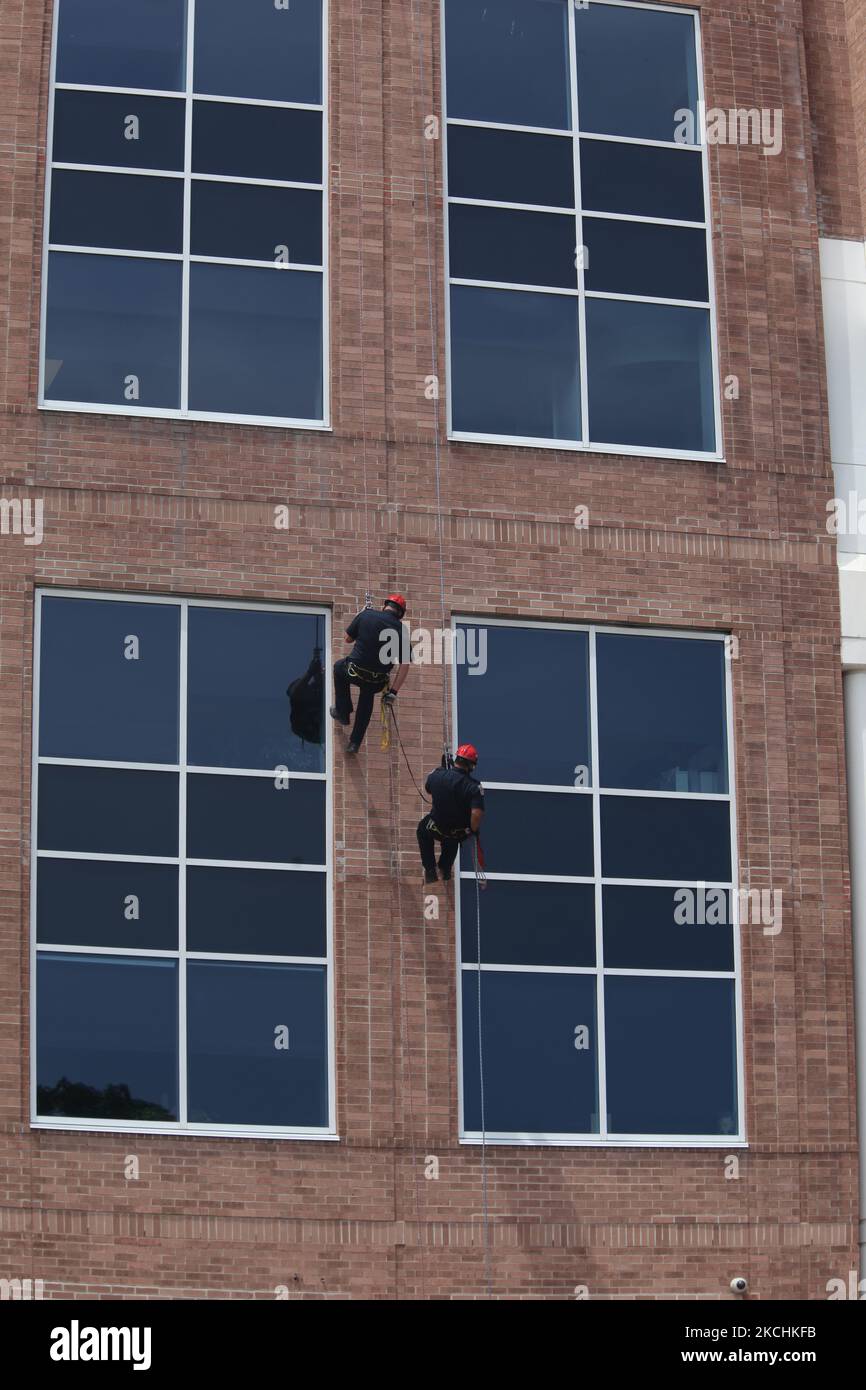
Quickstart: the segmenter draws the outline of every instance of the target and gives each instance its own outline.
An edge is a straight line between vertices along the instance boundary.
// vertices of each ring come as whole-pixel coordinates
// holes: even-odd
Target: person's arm
[[[471,812],[470,829],[471,833],[476,834],[479,832],[482,821],[484,817],[484,809],[473,808]]]
[[[357,639],[360,618],[361,614],[358,613],[347,628],[345,640],[348,642],[353,642]]]
[[[390,683],[390,693],[395,696],[404,684],[409,672],[409,664],[405,663],[398,666],[393,670]]]

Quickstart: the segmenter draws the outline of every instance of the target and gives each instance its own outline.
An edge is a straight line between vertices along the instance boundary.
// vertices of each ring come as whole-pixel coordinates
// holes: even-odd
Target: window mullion
[[[580,163],[580,137],[579,102],[577,82],[575,17],[574,6],[569,4],[569,52],[574,191],[574,205],[576,212],[576,245],[575,252],[578,294],[579,354],[581,421],[581,440],[584,445],[589,444],[588,377],[586,331],[586,312],[582,193]]]
[[[194,57],[195,15],[195,0],[188,0],[185,100],[186,107],[185,114],[183,241],[182,304],[180,359],[181,367],[180,404],[181,412],[185,414],[189,408],[189,353],[191,210],[191,183]]]
[[[589,635],[590,735],[592,793],[593,797],[593,836],[595,899],[596,957],[596,1043],[598,1098],[598,1131],[600,1138],[607,1138],[608,1125],[605,1046],[603,913],[600,806],[600,787],[597,692],[596,632],[593,627]]]
[[[186,1127],[188,1123],[187,1047],[187,925],[186,917],[187,881],[186,863],[187,851],[186,813],[187,795],[187,717],[188,625],[189,603],[184,599],[180,606],[179,697],[178,756],[180,767],[179,779],[178,874],[178,1060],[179,1069],[178,1116],[180,1127]]]

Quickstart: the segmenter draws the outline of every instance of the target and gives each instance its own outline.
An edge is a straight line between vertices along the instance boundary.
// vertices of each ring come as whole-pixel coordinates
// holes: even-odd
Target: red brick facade
[[[439,624],[433,407],[423,390],[435,356],[428,301],[429,241],[439,329],[444,315],[440,144],[423,140],[424,117],[440,110],[437,0],[330,0],[330,139],[333,434],[36,410],[42,213],[52,7],[7,0],[0,26],[0,255],[5,331],[0,359],[2,496],[45,498],[45,541],[0,538],[0,745],[3,761],[0,878],[0,1277],[44,1279],[46,1297],[259,1297],[400,1298],[485,1296],[480,1149],[457,1143],[455,962],[452,909],[424,924],[414,834],[418,800],[398,759],[371,738],[357,763],[335,762],[337,1103],[339,1144],[30,1131],[28,1123],[28,882],[33,594],[37,586],[332,604],[337,632],[371,587],[406,592],[414,624]],[[725,1150],[488,1148],[493,1290],[497,1297],[594,1298],[725,1298],[733,1275],[747,1274],[754,1298],[825,1298],[827,1281],[856,1269],[857,1163],[837,558],[822,523],[831,488],[817,237],[863,237],[864,162],[858,160],[852,113],[866,106],[866,33],[858,0],[706,0],[701,6],[708,106],[784,108],[783,153],[721,146],[710,151],[721,376],[739,377],[739,399],[723,401],[723,465],[441,442],[448,612],[732,631],[740,641],[733,676],[741,881],[783,892],[782,933],[743,932],[747,1149],[739,1151],[739,1178],[726,1177]],[[442,749],[440,671],[420,668],[401,695],[401,724],[414,768],[432,767]],[[275,530],[273,507],[289,504],[291,529]],[[138,1155],[141,1179],[125,1180],[124,1157]],[[439,1180],[425,1179],[425,1155],[439,1157]],[[589,529],[572,524],[577,505],[589,507]],[[424,157],[430,160],[429,220],[425,202]]]

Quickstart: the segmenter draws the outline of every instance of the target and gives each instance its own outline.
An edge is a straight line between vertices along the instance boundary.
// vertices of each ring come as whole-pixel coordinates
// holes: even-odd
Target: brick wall
[[[419,802],[400,764],[371,738],[356,764],[337,759],[335,794],[338,1144],[30,1132],[27,1125],[29,781],[33,593],[35,584],[332,604],[338,629],[361,603],[366,585],[408,593],[413,623],[435,627],[439,616],[432,407],[422,388],[435,356],[428,299],[428,239],[434,250],[435,316],[444,319],[440,147],[421,138],[424,116],[439,109],[438,7],[433,0],[331,0],[332,434],[36,411],[40,245],[51,8],[6,0],[0,27],[0,285],[7,301],[0,371],[1,495],[45,498],[44,544],[0,538],[0,825],[0,1275],[43,1278],[47,1297],[271,1297],[281,1284],[295,1297],[483,1297],[480,1150],[456,1144],[455,966],[451,912],[424,924],[414,834]],[[863,68],[846,67],[843,0],[706,0],[702,7],[708,106],[784,107],[784,152],[715,147],[711,159],[721,373],[740,378],[740,399],[724,402],[724,465],[442,443],[448,611],[732,630],[741,642],[733,665],[741,879],[782,890],[786,914],[781,935],[743,934],[748,1151],[741,1151],[739,1180],[726,1180],[723,1150],[488,1149],[493,1285],[497,1296],[567,1298],[582,1284],[593,1298],[726,1298],[730,1277],[745,1272],[757,1298],[824,1298],[827,1281],[856,1267],[856,1144],[843,738],[835,546],[823,528],[831,490],[817,249],[818,232],[861,236],[860,179],[851,148],[849,93],[863,97]],[[429,666],[415,672],[401,699],[401,724],[414,768],[433,766],[442,747],[440,671]],[[273,529],[273,506],[291,506],[290,531]],[[140,1156],[141,1181],[124,1180],[125,1155]],[[424,1180],[426,1154],[440,1158],[439,1181]],[[574,530],[575,505],[589,507],[589,530]],[[425,202],[424,155],[432,162],[429,219]]]

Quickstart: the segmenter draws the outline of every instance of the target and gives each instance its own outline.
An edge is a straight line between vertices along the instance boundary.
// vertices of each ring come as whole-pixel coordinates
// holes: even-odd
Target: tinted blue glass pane
[[[186,0],[62,0],[59,17],[57,71],[57,81],[88,85],[174,90],[183,87],[185,79]]]
[[[723,890],[692,888],[607,886],[603,889],[604,965],[613,968],[734,971],[730,894]]]
[[[594,442],[705,452],[715,451],[713,376],[709,310],[620,301],[588,299],[586,305],[587,316],[590,432]]]
[[[686,110],[696,114],[698,94],[694,21],[690,14],[679,15],[653,9],[624,8],[595,0],[584,9],[574,9],[581,130],[674,142],[682,119],[677,113]]]
[[[200,774],[189,776],[187,784],[188,826],[187,852],[190,858],[257,861],[278,863],[323,864],[325,860],[325,785],[323,781],[293,780],[288,787],[277,787],[272,777],[238,777]]]
[[[60,90],[55,92],[53,158],[56,162],[154,169],[183,170],[184,156],[185,104],[182,100],[95,92]],[[138,125],[130,125],[129,116],[135,116]]]
[[[202,181],[192,183],[191,248],[193,254],[233,258],[320,265],[322,261],[322,194],[316,191]]]
[[[542,628],[460,625],[458,632],[466,633],[463,651],[456,647],[457,673],[458,742],[472,742],[480,749],[478,775],[484,782],[520,782],[569,786],[589,784],[588,634]],[[536,706],[542,685],[546,738],[531,740],[516,735],[514,716]]]
[[[190,357],[189,404],[193,410],[320,421],[323,413],[323,295],[321,274],[274,269],[256,269],[197,264],[191,267],[190,302]]]
[[[602,864],[603,876],[613,878],[662,879],[686,882],[729,882],[731,874],[729,807],[728,802],[601,796]]]
[[[488,871],[527,874],[542,874],[585,877],[593,874],[592,815],[592,796],[579,794],[504,791],[498,790],[485,792],[486,812],[482,830],[483,847]],[[461,850],[462,869],[473,868],[473,842],[470,838]]]
[[[188,996],[189,1116],[192,1123],[326,1127],[328,1119],[326,971],[324,967],[192,961],[187,966]],[[275,1047],[279,1029],[287,1029],[287,1047]]]
[[[651,790],[726,793],[728,789],[726,738],[725,649],[720,641],[605,634],[597,636],[598,706],[600,773],[602,786]]]
[[[178,1037],[177,962],[168,959],[39,954],[37,968],[38,1007],[37,1076],[37,1110],[41,1116],[168,1121],[178,1119]]]
[[[586,272],[585,281],[587,290],[706,302],[709,297],[706,238],[703,230],[600,219],[587,216],[583,221]]]
[[[590,1133],[598,1131],[596,1005],[596,976],[484,971],[480,973],[484,1094],[484,1126],[488,1132],[515,1133]],[[479,1076],[478,971],[462,972],[464,1129],[469,1132],[482,1130]],[[577,1028],[587,1028],[587,1048],[576,1048]]]
[[[194,172],[280,180],[304,183],[320,183],[322,179],[322,116],[321,112],[196,101],[194,106],[192,164]]]
[[[573,146],[571,139],[529,133],[450,124],[447,129],[448,151],[448,189],[450,196],[570,208],[574,207]]]
[[[179,608],[169,605],[44,597],[42,604],[41,629],[39,753],[44,756],[135,762],[176,763],[178,758],[179,680]]]
[[[175,867],[147,864],[41,858],[38,862],[37,935],[41,943],[162,950],[177,950],[178,896],[178,871]]]
[[[177,408],[180,402],[181,267],[179,262],[57,253],[49,257],[45,382],[45,396],[51,400],[116,404],[129,408],[134,406]]]
[[[450,247],[450,270],[452,277],[534,285],[549,285],[574,289],[577,284],[576,257],[576,225],[574,217],[549,213],[524,212],[457,204],[449,210]]]
[[[324,643],[324,618],[310,615],[194,607],[189,611],[188,688],[188,763],[205,767],[270,768],[284,766],[296,771],[323,771],[325,745],[303,740],[290,728],[290,706],[286,696],[287,686],[317,663],[321,674],[321,654]],[[313,688],[312,712],[316,710],[315,693],[318,689],[319,728],[324,710],[324,689],[320,679]],[[313,719],[304,734],[314,734]]]
[[[178,779],[176,774],[56,765],[42,765],[39,771],[38,843],[40,849],[169,857],[177,854],[178,830]]]
[[[294,0],[279,8],[270,0],[208,0],[208,4],[199,4],[196,11],[194,89],[200,93],[311,103],[321,103],[322,37],[321,0]]]
[[[499,0],[495,5],[486,0],[445,0],[446,35],[447,104],[449,117],[564,129],[571,128],[568,50],[568,8],[566,0]]]
[[[686,221],[704,221],[704,205],[702,157],[698,151],[671,150],[583,138],[580,143],[580,172],[584,209],[632,214]]]
[[[55,244],[107,247],[180,253],[183,242],[183,180],[126,175],[54,170],[52,181],[50,239]]]
[[[472,963],[478,960],[478,905],[480,905],[482,959],[485,963],[508,964],[590,966],[595,965],[594,889],[592,885],[490,880],[485,890],[476,896],[475,877],[461,880],[461,923],[462,961]]]
[[[607,1091],[610,1130],[620,1134],[729,1135],[738,1132],[734,982],[718,980],[611,977],[605,978],[605,1016]]]
[[[189,868],[187,876],[187,946],[192,951],[263,955],[324,956],[326,952],[325,874],[319,873],[210,868]]]
[[[576,297],[454,286],[451,290],[452,402],[453,426],[456,431],[537,438],[577,440],[581,437],[578,304]]]

